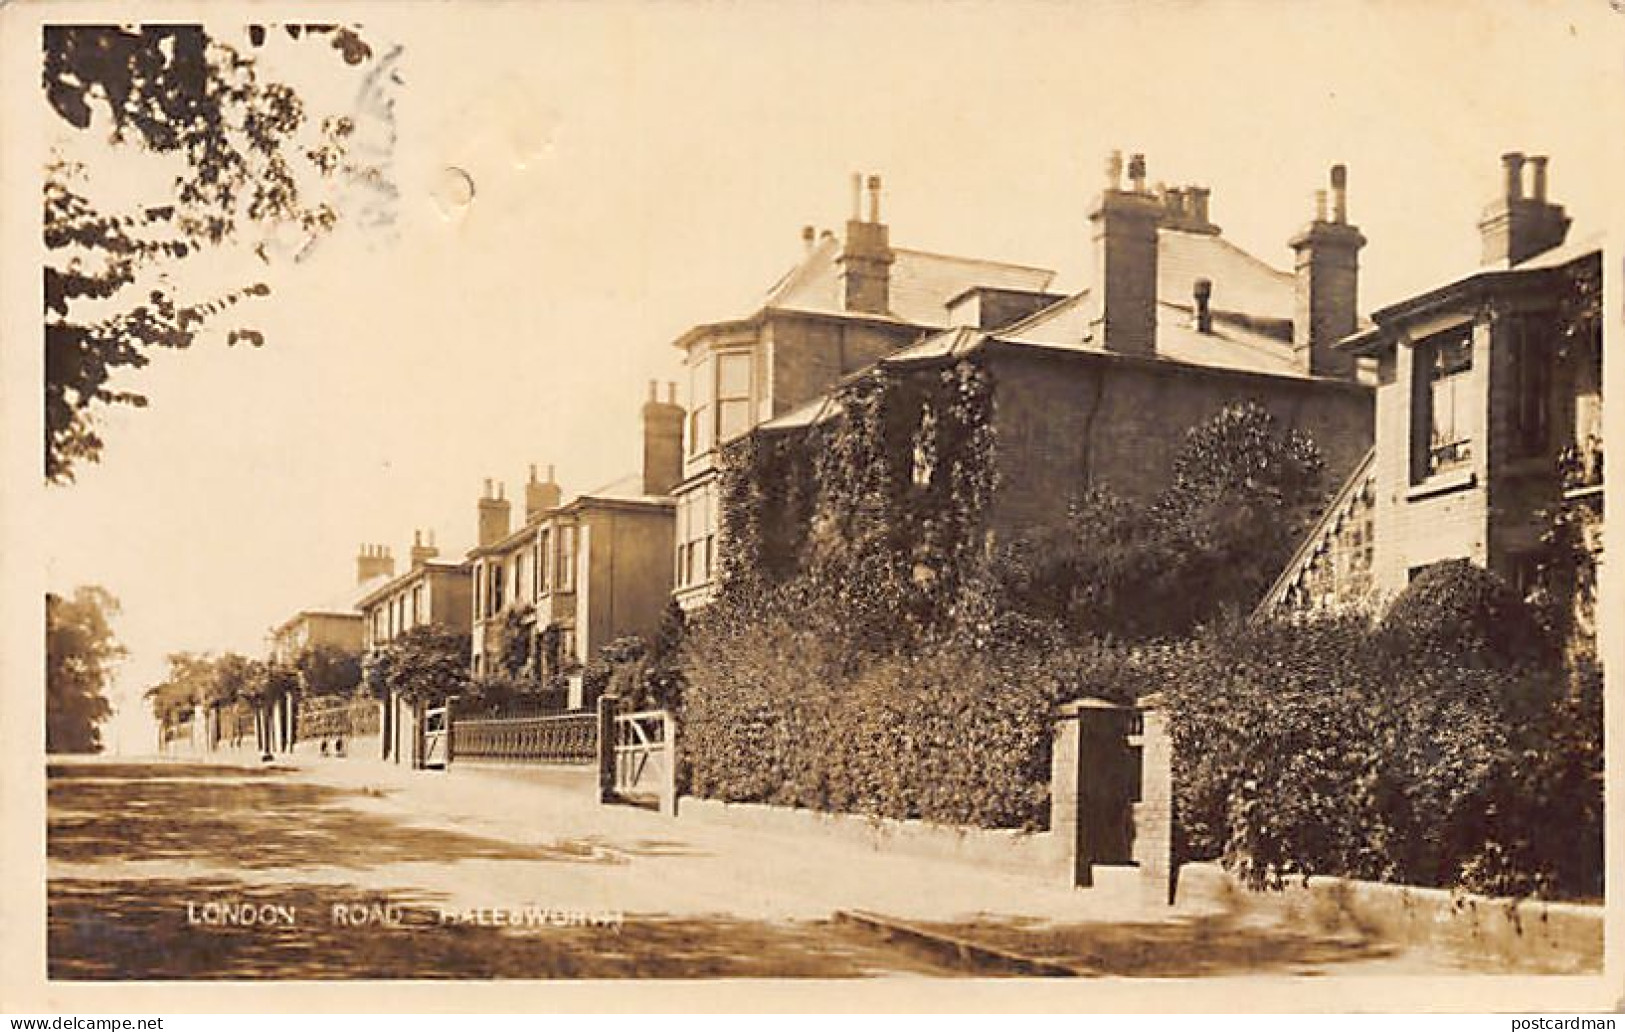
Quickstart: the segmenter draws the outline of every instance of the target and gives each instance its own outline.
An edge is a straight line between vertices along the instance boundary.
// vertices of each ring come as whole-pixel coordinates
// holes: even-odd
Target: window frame
[[[1469,321],[1434,332],[1413,345],[1414,419],[1412,430],[1413,465],[1412,482],[1418,484],[1472,470],[1484,428],[1474,391],[1473,373],[1476,361],[1476,323]],[[1442,401],[1448,401],[1448,438],[1440,434]]]
[[[690,405],[685,427],[686,453],[689,458],[699,457],[748,432],[755,426],[758,400],[757,379],[757,350],[754,344],[746,343],[708,348],[701,357],[690,365]],[[723,393],[723,370],[730,360],[743,362],[743,393]],[[738,426],[725,428],[723,415],[726,406],[736,406],[742,417]]]

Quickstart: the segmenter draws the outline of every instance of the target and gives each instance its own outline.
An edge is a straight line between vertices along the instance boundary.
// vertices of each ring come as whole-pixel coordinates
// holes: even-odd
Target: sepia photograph
[[[28,3],[0,5],[0,411],[3,415],[4,1010],[17,1013],[345,1010],[1613,1012],[1625,996],[1606,900],[1623,839],[1604,795],[1625,596],[1605,549],[1605,441],[1617,438],[1622,289],[1625,1],[1245,0],[875,2]]]

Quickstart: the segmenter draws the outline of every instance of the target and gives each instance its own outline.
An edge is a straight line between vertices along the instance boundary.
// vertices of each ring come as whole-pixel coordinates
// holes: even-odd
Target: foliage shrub
[[[1048,820],[1050,730],[1055,703],[1089,694],[1127,703],[1151,687],[1150,653],[1099,640],[1101,634],[1147,637],[1186,625],[1254,589],[1238,572],[1279,564],[1259,550],[1289,548],[1290,527],[1317,487],[1320,463],[1310,442],[1279,427],[1258,405],[1233,405],[1191,431],[1162,495],[1137,507],[1097,492],[1098,505],[1048,537],[1036,533],[1009,548],[990,549],[984,518],[998,480],[989,374],[971,359],[925,374],[872,373],[842,387],[829,418],[801,434],[750,434],[725,451],[722,472],[723,571],[721,596],[688,627],[678,659],[682,750],[688,791],[707,797],[988,827],[1042,827]],[[1142,618],[1172,598],[1179,600],[1179,620],[1164,626]]]
[[[367,655],[363,668],[363,682],[368,692],[378,698],[396,697],[433,706],[440,705],[450,696],[466,696],[469,692],[469,635],[441,624],[426,624],[412,628]]]
[[[943,637],[910,652],[855,657],[818,615],[764,606],[751,626],[726,618],[697,620],[685,642],[686,676],[705,690],[687,692],[681,712],[684,776],[691,793],[732,802],[754,802],[979,827],[1040,828],[1047,822],[1051,712],[1075,687],[1057,672],[1067,668],[1054,650],[1032,649],[1025,641]]]
[[[1469,889],[1500,894],[1591,895],[1601,891],[1601,682],[1593,667],[1566,671],[1541,623],[1495,577],[1453,562],[1425,572],[1399,597],[1380,626],[1350,615],[1297,624],[1224,624],[1159,654],[1156,677],[1165,687],[1174,736],[1178,849],[1184,859],[1218,857],[1254,887],[1280,886],[1290,876],[1330,875]]]
[[[1066,525],[1034,529],[1005,547],[996,572],[1011,606],[1063,624],[1073,635],[1149,640],[1180,637],[1221,612],[1249,610],[1281,569],[1322,498],[1323,462],[1312,440],[1280,423],[1257,403],[1230,404],[1187,432],[1165,488],[1147,500],[1130,500],[1104,486],[1089,486],[1074,501]]]

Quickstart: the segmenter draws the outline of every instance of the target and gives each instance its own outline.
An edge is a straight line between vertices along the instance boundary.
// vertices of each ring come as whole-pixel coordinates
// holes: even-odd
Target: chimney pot
[[[1525,159],[1523,152],[1506,152],[1502,157],[1505,180],[1505,196],[1507,200],[1512,201],[1520,200],[1522,196],[1522,169]]]
[[[1205,227],[1210,225],[1209,199],[1211,192],[1207,187],[1193,186],[1190,190],[1193,208],[1192,214],[1195,221]]]
[[[856,222],[861,221],[862,186],[863,180],[862,173],[854,172],[851,176],[851,221]]]
[[[804,226],[802,230],[802,239],[805,251],[810,254],[815,248],[816,244],[816,229],[810,224]]]
[[[880,223],[880,198],[882,181],[880,175],[869,175],[867,182],[870,202],[869,217],[869,223]]]
[[[1314,193],[1314,221],[1319,222],[1325,222],[1327,217],[1328,208],[1327,203],[1327,191],[1323,189],[1317,189]]]
[[[1146,161],[1143,154],[1137,153],[1131,156],[1128,165],[1128,174],[1132,191],[1138,193],[1145,192],[1146,166]]]
[[[550,463],[547,467],[547,478],[548,482],[555,482],[555,465]]]
[[[1112,150],[1105,162],[1106,188],[1110,190],[1120,190],[1124,165],[1121,152],[1117,150]]]
[[[1331,167],[1330,177],[1333,203],[1333,220],[1339,224],[1345,224],[1347,220],[1347,171],[1345,166],[1340,163]]]
[[[676,405],[676,395],[677,385],[675,381],[667,381],[667,404]]]
[[[1547,198],[1547,174],[1548,156],[1541,155],[1528,158],[1529,162],[1532,166],[1532,196],[1536,202],[1545,203]]]

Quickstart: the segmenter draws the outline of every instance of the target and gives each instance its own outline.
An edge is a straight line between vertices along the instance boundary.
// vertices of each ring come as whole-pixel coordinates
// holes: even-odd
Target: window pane
[[[712,399],[712,366],[710,358],[705,358],[691,368],[691,408],[698,409],[708,405]]]
[[[724,400],[719,403],[719,439],[726,440],[736,436],[749,429],[749,402],[744,400]]]
[[[751,357],[749,353],[739,352],[718,355],[718,399],[748,399],[750,391]]]

